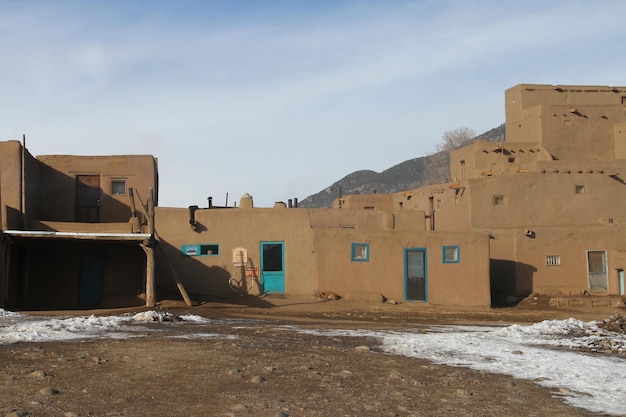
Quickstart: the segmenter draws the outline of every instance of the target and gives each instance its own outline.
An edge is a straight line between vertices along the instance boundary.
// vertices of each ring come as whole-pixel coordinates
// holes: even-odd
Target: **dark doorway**
[[[79,222],[95,223],[99,222],[99,212],[101,192],[100,185],[100,175],[77,175],[76,180],[76,221]]]

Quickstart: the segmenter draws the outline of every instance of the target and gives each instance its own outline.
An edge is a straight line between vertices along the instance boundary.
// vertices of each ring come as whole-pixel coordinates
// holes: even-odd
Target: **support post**
[[[146,307],[152,308],[156,305],[155,298],[155,292],[154,255],[154,249],[150,246],[150,242],[146,240],[141,246],[146,254]]]

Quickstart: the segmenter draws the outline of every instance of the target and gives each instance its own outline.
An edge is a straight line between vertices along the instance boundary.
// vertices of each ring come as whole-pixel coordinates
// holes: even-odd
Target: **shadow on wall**
[[[128,222],[131,216],[131,197],[126,194],[119,196],[120,200],[112,197],[109,192],[105,191],[109,185],[97,174],[99,186],[94,186],[93,200],[89,199],[77,202],[77,178],[42,163],[40,167],[40,181],[38,191],[35,195],[31,196],[29,200],[35,208],[35,212],[29,213],[30,218],[35,220],[69,222],[81,221],[90,222]],[[141,190],[142,196],[145,201],[147,191]],[[130,188],[134,184],[128,184]],[[85,214],[90,210],[89,215]]]
[[[495,259],[490,259],[490,278],[491,300],[492,307],[504,307],[516,305],[524,298],[532,293],[533,283],[533,275],[537,270],[534,266],[524,263],[507,260]]]
[[[249,295],[241,295],[230,288],[229,281],[232,275],[225,267],[204,265],[201,260],[204,256],[187,256],[182,253],[181,248],[175,247],[161,240],[155,250],[156,292],[156,299],[170,298],[183,300],[177,289],[176,278],[180,281],[194,304],[209,301],[219,301],[264,308],[273,307],[273,304],[263,299],[264,295],[257,296]],[[245,267],[241,267],[239,274],[245,281]],[[225,259],[226,254],[222,254],[220,259]]]

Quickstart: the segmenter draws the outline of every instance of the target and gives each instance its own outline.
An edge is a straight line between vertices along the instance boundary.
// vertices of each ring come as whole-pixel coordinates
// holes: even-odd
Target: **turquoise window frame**
[[[456,245],[448,245],[442,247],[442,262],[445,264],[451,264],[460,263],[460,246]],[[451,249],[454,249],[456,252],[456,258],[451,260],[446,257],[446,251]]]
[[[351,261],[356,262],[369,262],[370,252],[370,247],[368,243],[352,243],[351,248]],[[365,257],[357,256],[356,252],[357,248],[364,248],[365,250]]]
[[[182,253],[186,256],[219,256],[221,252],[220,245],[215,243],[209,243],[207,244],[186,244],[181,246]],[[209,253],[210,248],[214,248],[212,247],[217,247],[217,251],[213,251]]]

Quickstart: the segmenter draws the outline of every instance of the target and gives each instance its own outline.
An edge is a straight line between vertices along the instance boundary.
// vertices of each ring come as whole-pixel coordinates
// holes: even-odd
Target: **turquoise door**
[[[284,253],[284,242],[261,242],[261,259],[260,257],[261,281],[262,291],[265,293],[285,294]]]
[[[405,294],[405,299],[411,301],[427,301],[427,279],[426,256],[426,248],[405,248],[404,255]]]
[[[80,255],[79,297],[79,305],[82,307],[91,307],[95,306],[99,303],[102,296],[103,274],[103,262],[102,253],[96,249],[82,249]]]

